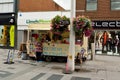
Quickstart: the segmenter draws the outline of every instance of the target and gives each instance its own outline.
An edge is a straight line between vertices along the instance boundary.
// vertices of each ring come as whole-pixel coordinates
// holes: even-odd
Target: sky
[[[70,10],[70,6],[71,2],[70,4],[71,0],[52,0],[54,1],[66,10]]]

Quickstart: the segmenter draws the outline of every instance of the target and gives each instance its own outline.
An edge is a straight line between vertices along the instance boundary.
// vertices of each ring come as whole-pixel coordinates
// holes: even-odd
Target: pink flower
[[[77,26],[77,29],[80,29],[80,26]]]
[[[52,27],[52,24],[49,25]]]
[[[56,28],[59,28],[59,26],[58,24]]]
[[[90,29],[86,29],[88,30],[85,30],[85,36],[89,37],[91,35],[92,31]]]

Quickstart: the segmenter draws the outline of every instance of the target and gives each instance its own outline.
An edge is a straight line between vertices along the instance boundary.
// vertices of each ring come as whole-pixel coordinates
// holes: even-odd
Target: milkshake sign
[[[94,21],[93,20],[92,25],[94,29],[120,29],[120,21]]]

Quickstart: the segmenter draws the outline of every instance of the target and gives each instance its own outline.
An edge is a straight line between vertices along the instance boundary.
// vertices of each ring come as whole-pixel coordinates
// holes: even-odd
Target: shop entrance
[[[95,34],[95,53],[97,54],[106,55],[110,55],[119,56],[120,54],[120,31],[106,31],[102,30],[104,31],[96,31]]]

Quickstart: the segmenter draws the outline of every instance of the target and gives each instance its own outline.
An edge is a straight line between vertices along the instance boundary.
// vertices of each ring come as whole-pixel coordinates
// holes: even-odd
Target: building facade
[[[120,12],[120,1],[118,0],[76,0],[76,16],[81,15],[89,16],[91,18],[89,19],[96,20],[120,20],[120,14],[119,16]]]
[[[32,0],[19,0],[19,10],[22,12],[33,12],[46,11],[63,11],[64,9],[53,1],[54,0],[36,0],[38,1]],[[28,3],[29,3],[29,4],[28,5]]]
[[[113,19],[115,20],[119,20],[120,19],[120,15],[117,14],[120,14],[120,1],[118,0],[76,0],[76,16],[81,15],[89,16],[90,18],[90,19],[94,20],[99,19],[113,20]],[[38,1],[32,0],[19,0],[19,11],[22,12],[32,12],[47,11],[64,11],[65,9],[60,6],[56,3],[55,4],[54,0],[36,0]],[[28,3],[29,1],[29,5]],[[66,2],[65,4],[67,4]]]
[[[92,20],[95,33],[95,43],[96,53],[99,54],[116,55],[120,55],[120,40],[119,42],[120,38],[120,14],[119,16],[120,12],[120,0],[76,0],[76,16],[82,15],[87,16]]]
[[[38,1],[32,0],[19,0],[19,6],[18,21],[18,41],[17,46],[18,44],[18,50],[21,42],[22,42],[22,43],[27,41],[27,34],[28,26],[29,24],[38,23],[38,25],[40,20],[44,21],[48,20],[46,21],[49,21],[54,17],[57,15],[62,15],[60,16],[67,15],[65,16],[70,17],[70,11],[66,10],[68,11],[65,11],[65,8],[61,6],[53,0],[36,0]]]
[[[87,16],[92,20],[94,29],[96,33],[95,34],[94,36],[96,37],[95,42],[96,49],[97,53],[101,54],[104,53],[108,55],[120,55],[117,53],[120,53],[120,49],[118,45],[116,46],[110,45],[112,44],[113,40],[120,39],[120,14],[119,16],[120,12],[120,1],[118,0],[76,0],[75,6],[76,4],[76,11],[75,9],[76,16],[82,15]],[[44,12],[53,11],[64,11],[62,12],[66,11],[62,6],[55,2],[55,0],[36,0],[38,1],[32,0],[20,0],[19,5],[19,11],[22,12],[42,12],[46,11]],[[109,39],[112,41],[109,41],[110,44],[109,45],[107,40],[106,42],[107,43],[103,45],[101,41],[106,40],[102,38],[104,32],[106,32],[105,30],[107,30],[107,33],[109,35]],[[70,10],[67,10],[69,13],[69,17],[70,15]],[[28,3],[29,1],[29,5]],[[66,2],[65,4],[67,4]],[[117,37],[118,35],[118,39]]]

